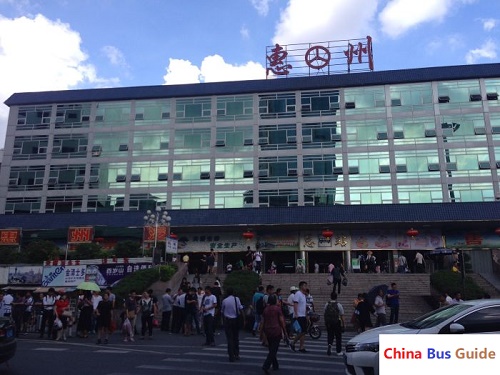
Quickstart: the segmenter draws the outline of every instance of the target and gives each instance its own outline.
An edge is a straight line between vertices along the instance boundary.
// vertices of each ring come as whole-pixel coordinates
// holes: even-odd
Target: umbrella
[[[76,288],[76,289],[83,290],[92,291],[96,291],[100,292],[101,290],[101,288],[95,282],[91,282],[87,281],[79,284]]]

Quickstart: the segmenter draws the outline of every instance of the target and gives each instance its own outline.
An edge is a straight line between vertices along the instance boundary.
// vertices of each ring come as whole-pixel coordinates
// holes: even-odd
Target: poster
[[[47,266],[43,267],[43,272],[41,284],[42,287],[74,287],[85,280],[86,270],[86,265],[78,266],[66,266],[60,265],[58,266]]]

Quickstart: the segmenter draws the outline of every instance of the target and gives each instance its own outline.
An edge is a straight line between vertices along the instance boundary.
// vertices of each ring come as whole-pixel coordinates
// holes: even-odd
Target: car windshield
[[[441,323],[463,311],[471,307],[471,305],[461,303],[459,304],[448,305],[435,310],[430,312],[420,317],[408,322],[400,324],[407,328],[415,329],[419,329],[430,328],[435,326]]]

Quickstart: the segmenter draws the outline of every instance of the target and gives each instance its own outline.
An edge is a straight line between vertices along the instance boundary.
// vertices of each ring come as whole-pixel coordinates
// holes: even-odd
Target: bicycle
[[[321,329],[317,323],[320,321],[320,315],[315,313],[310,313],[309,316],[307,328],[307,332],[311,338],[316,340],[320,338],[322,334],[322,333]]]

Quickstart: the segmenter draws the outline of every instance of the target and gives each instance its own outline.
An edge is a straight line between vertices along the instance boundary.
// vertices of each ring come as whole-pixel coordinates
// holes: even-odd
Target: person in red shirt
[[[275,294],[271,294],[268,298],[267,304],[262,315],[262,326],[268,342],[268,355],[262,367],[263,371],[267,374],[271,374],[269,370],[272,364],[273,370],[279,370],[279,364],[277,358],[277,354],[282,337],[287,339],[286,327],[284,318],[281,307],[277,306],[277,298]]]
[[[70,306],[69,308],[70,302],[67,297],[66,293],[62,293],[59,298],[55,303],[56,316],[62,323],[62,328],[57,331],[57,335],[56,339],[57,341],[61,340],[66,341],[66,332],[68,324],[68,320],[69,318],[68,313],[70,310]]]

